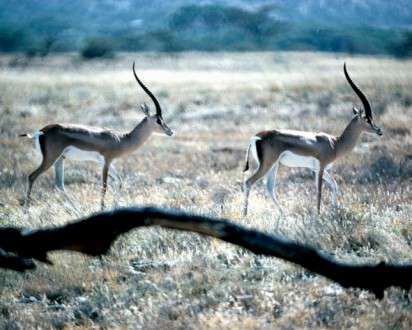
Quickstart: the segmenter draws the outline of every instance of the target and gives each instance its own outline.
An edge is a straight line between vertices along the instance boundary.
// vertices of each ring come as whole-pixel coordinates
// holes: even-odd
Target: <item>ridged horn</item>
[[[344,73],[347,80],[349,84],[354,91],[360,99],[362,101],[366,117],[371,121],[373,116],[372,117],[372,112],[371,107],[367,99],[367,98],[359,88],[352,80],[347,72],[346,63],[344,63]]]
[[[133,62],[133,73],[137,82],[146,93],[152,100],[155,105],[156,109],[156,113],[159,117],[160,116],[162,115],[162,111],[159,103],[155,96],[152,93],[143,83],[138,77],[135,71],[135,62]]]

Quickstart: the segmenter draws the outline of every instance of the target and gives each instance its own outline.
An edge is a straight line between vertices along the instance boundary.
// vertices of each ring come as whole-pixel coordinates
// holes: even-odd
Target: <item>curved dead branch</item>
[[[344,287],[360,288],[371,291],[378,297],[382,297],[385,289],[392,286],[397,286],[409,290],[412,283],[412,265],[393,265],[382,262],[376,265],[358,265],[339,262],[311,247],[242,227],[226,220],[215,219],[208,217],[173,211],[168,211],[153,207],[120,209],[107,212],[98,213],[86,218],[60,227],[30,231],[13,228],[0,228],[0,267],[21,271],[35,268],[32,258],[46,263],[48,252],[59,250],[67,250],[80,252],[92,256],[97,256],[106,254],[118,236],[135,228],[153,226],[157,226],[184,231],[195,232],[206,236],[210,236],[245,248],[256,254],[280,258],[299,265],[311,271],[338,283]]]
[[[23,271],[31,269],[33,269],[36,267],[34,263],[31,259],[27,259],[17,256],[11,254],[4,251],[4,250],[0,249],[0,268],[4,268],[13,270],[18,271]]]

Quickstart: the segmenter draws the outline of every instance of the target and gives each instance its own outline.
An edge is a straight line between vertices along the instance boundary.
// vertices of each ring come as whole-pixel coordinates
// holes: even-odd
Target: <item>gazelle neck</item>
[[[153,125],[147,117],[145,117],[134,129],[125,135],[123,139],[123,143],[129,148],[134,147],[132,148],[137,148],[143,144],[150,136],[153,132],[154,128]]]
[[[354,117],[347,126],[342,133],[337,139],[336,146],[336,157],[340,157],[351,151],[355,146],[362,132],[362,129],[358,122],[358,118]]]

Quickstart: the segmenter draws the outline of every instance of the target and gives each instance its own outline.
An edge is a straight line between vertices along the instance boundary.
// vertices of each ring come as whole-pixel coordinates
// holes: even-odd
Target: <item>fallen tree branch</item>
[[[378,297],[382,297],[385,289],[392,286],[397,286],[409,291],[412,283],[412,265],[393,265],[382,262],[376,265],[357,265],[335,261],[329,256],[318,251],[311,247],[242,227],[226,220],[222,220],[180,212],[168,211],[152,207],[145,208],[127,208],[94,214],[89,217],[60,227],[30,231],[14,228],[0,228],[0,267],[21,271],[35,267],[31,259],[50,263],[47,257],[48,252],[59,250],[67,250],[80,252],[92,256],[97,256],[106,254],[118,236],[135,228],[142,227],[155,226],[199,233],[206,236],[214,237],[245,248],[256,254],[275,257],[292,262],[338,283],[344,287],[360,288],[371,291]]]
[[[17,256],[15,256],[4,251],[4,250],[0,249],[0,267],[17,271],[24,271],[29,269],[33,269],[36,267],[34,263],[31,259],[27,259]]]

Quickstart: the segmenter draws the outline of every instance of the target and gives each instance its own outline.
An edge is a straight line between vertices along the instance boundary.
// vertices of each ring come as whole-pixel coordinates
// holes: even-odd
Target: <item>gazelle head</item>
[[[349,84],[354,91],[362,102],[364,110],[360,110],[353,106],[353,112],[357,121],[360,126],[362,130],[368,133],[374,133],[380,136],[383,134],[381,128],[375,125],[373,118],[372,110],[370,104],[367,99],[367,98],[363,93],[356,85],[352,80],[349,75],[346,68],[346,63],[344,63],[344,73],[347,80]]]
[[[154,104],[156,109],[156,113],[154,115],[150,115],[150,110],[148,106],[144,103],[141,107],[142,112],[144,113],[147,119],[152,126],[153,127],[153,131],[171,136],[175,133],[168,127],[164,120],[162,116],[162,111],[159,103],[155,96],[151,92],[141,81],[138,77],[135,71],[135,62],[133,62],[133,71],[135,78],[137,82],[146,93],[152,100]]]

